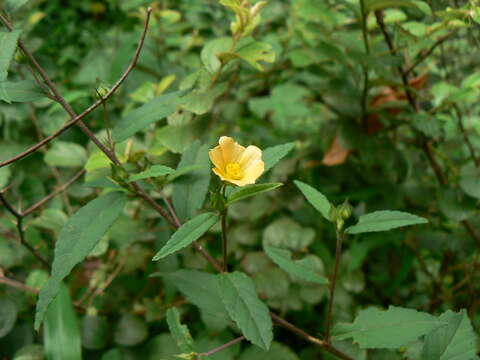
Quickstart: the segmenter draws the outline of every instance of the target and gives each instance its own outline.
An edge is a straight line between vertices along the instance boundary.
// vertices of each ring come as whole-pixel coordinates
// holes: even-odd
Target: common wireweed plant
[[[480,196],[478,102],[480,79],[477,60],[479,8],[476,1],[431,2],[409,0],[297,1],[158,1],[148,5],[141,1],[87,1],[64,8],[57,2],[6,0],[0,15],[4,28],[0,35],[0,109],[3,139],[0,145],[0,200],[3,205],[0,221],[0,358],[64,359],[354,359],[473,360],[477,355],[479,236],[478,203]]]

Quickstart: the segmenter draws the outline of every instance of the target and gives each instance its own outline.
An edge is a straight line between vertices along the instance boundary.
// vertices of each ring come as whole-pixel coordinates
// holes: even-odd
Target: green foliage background
[[[64,226],[80,208],[89,203],[92,224],[104,210],[114,223],[88,255],[68,276],[52,273],[59,296],[45,309],[47,325],[38,333],[34,329],[36,294],[0,283],[0,359],[77,359],[81,348],[84,359],[169,359],[178,353],[206,352],[240,335],[224,307],[229,280],[251,289],[250,280],[238,272],[249,274],[259,297],[269,308],[314,336],[323,337],[329,287],[317,281],[292,276],[290,257],[302,260],[321,280],[331,275],[335,260],[335,228],[301,194],[306,192],[294,180],[311,185],[337,206],[347,198],[354,208],[346,227],[354,225],[359,216],[379,210],[397,210],[427,218],[429,223],[384,232],[352,233],[345,241],[334,305],[334,345],[356,359],[476,359],[477,330],[480,325],[480,221],[479,217],[480,177],[479,66],[478,62],[480,7],[475,0],[430,1],[384,0],[271,0],[261,11],[262,21],[246,41],[259,41],[223,67],[214,52],[230,48],[232,12],[215,0],[101,1],[6,1],[3,5],[27,45],[77,112],[86,108],[117,80],[129,63],[137,45],[149,5],[154,7],[146,41],[136,68],[107,104],[84,120],[105,144],[113,137],[116,153],[124,167],[111,170],[108,159],[75,127],[34,154],[0,170],[0,189],[11,185],[5,195],[16,209],[28,209],[84,168],[87,174],[24,220],[25,239],[52,264],[56,242],[71,229]],[[220,182],[212,176],[206,153],[222,135],[232,136],[241,144],[269,148],[273,167],[260,181],[285,184],[280,188],[241,200],[229,207],[229,257],[232,274],[222,276],[225,293],[219,299],[213,269],[193,247],[187,247],[158,261],[151,261],[174,232],[169,225],[143,201],[130,196],[119,200],[124,208],[101,207],[105,191],[118,190],[127,178],[161,164],[154,181],[145,174],[136,178],[163,207],[162,197],[171,198],[182,224],[204,210],[215,211],[209,198]],[[69,119],[59,105],[43,95],[35,83],[28,60],[17,50],[6,78],[0,80],[0,161],[5,161],[61,127]],[[13,215],[0,207],[0,274],[39,291],[49,276],[40,263],[19,243]],[[269,352],[245,341],[209,357],[215,359],[335,359],[334,355],[296,337],[278,326]],[[221,259],[221,230],[218,222],[199,240],[216,258]],[[327,166],[335,139],[341,145],[333,148],[346,158],[334,166]],[[176,166],[190,172],[175,179]],[[375,328],[363,339],[357,329],[368,329]],[[278,159],[270,147],[292,143],[278,150]],[[270,255],[268,248],[290,250]],[[390,307],[385,319],[378,309]],[[387,322],[378,333],[380,318]],[[449,339],[443,349],[439,339]]]

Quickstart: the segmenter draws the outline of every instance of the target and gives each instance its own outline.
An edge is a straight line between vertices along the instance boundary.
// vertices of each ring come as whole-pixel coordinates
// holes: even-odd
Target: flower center
[[[239,164],[237,163],[228,163],[226,167],[226,172],[229,177],[233,179],[238,180],[242,178],[243,174],[242,170]]]

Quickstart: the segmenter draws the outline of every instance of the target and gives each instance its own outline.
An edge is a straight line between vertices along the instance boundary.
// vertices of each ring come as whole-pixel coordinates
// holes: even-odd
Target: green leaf
[[[172,273],[159,274],[170,282],[185,295],[189,302],[197,306],[201,311],[202,319],[206,322],[211,321],[215,323],[217,330],[225,328],[229,322],[228,316],[219,293],[216,275],[193,270],[180,270]]]
[[[41,345],[35,344],[31,344],[23,347],[17,351],[15,353],[13,360],[45,360],[44,352],[43,350],[43,346]]]
[[[225,273],[218,275],[218,283],[222,300],[230,317],[238,325],[246,339],[266,350],[269,349],[273,338],[272,323],[268,307],[258,298],[253,280],[243,273],[239,272]]]
[[[125,346],[132,346],[137,345],[144,341],[148,336],[148,328],[145,321],[141,318],[137,316],[128,313],[123,315],[117,324],[114,333],[114,339],[117,344]]]
[[[121,142],[132,136],[137,132],[145,128],[151,124],[168,116],[174,113],[179,103],[180,97],[184,95],[187,91],[177,91],[157,97],[138,108],[130,112],[127,116],[120,120],[118,124],[113,128],[112,135],[114,142]]]
[[[468,166],[463,167],[461,171],[461,175],[459,184],[461,189],[468,195],[477,199],[480,199],[480,170],[470,165],[466,165]]]
[[[153,257],[153,261],[157,261],[186,247],[198,239],[210,229],[219,219],[218,215],[211,213],[205,213],[197,216],[183,225],[172,235],[168,241],[157,254]]]
[[[264,174],[269,170],[277,163],[283,158],[295,147],[295,143],[291,142],[292,143],[288,143],[279,145],[267,148],[262,152],[262,159],[265,164]]]
[[[201,59],[204,65],[208,71],[212,74],[216,72],[220,69],[221,65],[218,55],[227,52],[231,50],[232,44],[232,39],[229,37],[224,37],[213,40],[206,43],[201,52]]]
[[[2,50],[0,54],[0,82],[6,81],[8,74],[8,69],[10,65],[11,60],[15,52],[17,46],[17,42],[20,34],[21,34],[21,30],[15,30],[11,32],[0,32],[0,47]]]
[[[175,173],[175,170],[169,167],[161,165],[153,165],[153,166],[144,171],[141,172],[137,174],[130,175],[128,181],[129,182],[137,181],[140,180],[152,177],[157,177],[164,176]]]
[[[193,171],[174,182],[173,187],[173,194],[172,198],[174,207],[180,220],[184,222],[193,217],[202,206],[207,193],[210,181],[210,171],[208,152],[208,145],[201,146],[197,140],[185,151],[177,168],[178,172],[185,167],[198,166],[198,170]]]
[[[45,352],[47,359],[52,360],[82,360],[81,347],[81,343],[80,332],[78,322],[68,290],[65,285],[62,284],[59,289],[58,295],[51,303],[46,314],[45,320],[44,337]]]
[[[290,249],[294,251],[305,251],[315,238],[315,231],[309,227],[303,227],[289,217],[282,217],[269,224],[263,232],[263,244],[265,245]]]
[[[402,7],[417,8],[416,4],[412,1],[408,0],[366,0],[365,3],[365,12],[367,13],[385,9],[389,8]]]
[[[476,345],[476,336],[465,309],[459,313],[452,312],[450,310],[440,315],[439,320],[446,322],[446,325],[438,328],[428,334],[425,339],[421,360],[447,360],[470,359],[474,359],[477,352]]]
[[[190,93],[181,99],[181,104],[183,108],[197,115],[202,115],[206,113],[211,109],[214,104],[216,99],[225,92],[228,86],[224,81],[223,83],[219,83],[212,87],[204,90],[195,90]]]
[[[283,185],[282,183],[264,183],[262,184],[253,184],[238,188],[238,190],[232,192],[228,197],[226,205],[230,205],[241,200],[266,192],[273,190]]]
[[[191,124],[187,124],[179,126],[168,125],[158,128],[155,132],[155,139],[156,147],[160,149],[163,152],[165,148],[174,153],[182,153],[190,146],[193,141],[195,137],[194,133],[194,129]]]
[[[124,193],[118,192],[112,192],[99,197],[90,202],[75,213],[69,220],[60,233],[55,246],[55,255],[53,263],[51,276],[47,283],[41,290],[37,304],[35,319],[35,329],[39,329],[49,305],[59,292],[62,280],[70,273],[74,266],[81,262],[92,250],[119,216],[123,209],[126,199]]]
[[[8,13],[12,13],[18,10],[19,9],[29,1],[30,0],[6,0],[6,5],[7,11]]]
[[[318,274],[310,263],[303,261],[295,261],[291,259],[291,253],[289,250],[276,248],[268,246],[264,246],[265,251],[272,261],[276,264],[283,270],[295,277],[309,282],[320,284],[328,284],[328,280],[324,277]]]
[[[78,167],[82,166],[86,163],[87,159],[87,154],[85,149],[81,146],[77,144],[69,142],[60,141],[56,141],[53,145],[45,154],[44,159],[47,164],[51,166],[66,167]]]
[[[411,225],[428,223],[427,219],[404,212],[396,211],[378,211],[360,216],[359,220],[357,224],[346,229],[345,232],[349,234],[355,234],[369,232],[385,231],[397,228]]]
[[[411,309],[390,306],[387,310],[382,310],[375,308],[371,308],[361,311],[353,323],[349,324],[341,323],[336,325],[334,331],[334,338],[340,340],[351,338],[362,348],[377,349],[390,348],[392,349],[404,346],[422,336],[438,328],[447,324],[447,322],[441,320],[427,313],[424,313]]]
[[[298,356],[291,349],[285,345],[277,342],[272,342],[271,348],[267,351],[255,346],[251,346],[246,349],[239,358],[239,360],[299,360]]]
[[[0,168],[0,189],[4,188],[8,183],[9,180],[11,176],[11,171],[9,166],[4,167]]]
[[[255,41],[250,43],[239,49],[235,52],[229,52],[221,55],[228,58],[238,58],[243,60],[255,68],[260,71],[264,71],[263,67],[260,63],[260,61],[269,63],[273,63],[275,60],[275,53],[272,46],[268,43]]]
[[[300,190],[308,201],[315,209],[319,211],[326,220],[330,221],[330,215],[329,217],[331,206],[332,206],[328,200],[324,195],[314,188],[309,185],[299,181],[295,179],[294,183]]]
[[[176,169],[173,173],[168,176],[167,181],[169,183],[182,176],[188,174],[193,171],[202,169],[202,166],[200,165],[190,165],[192,166],[187,166]]]
[[[23,81],[7,82],[9,81],[0,82],[0,99],[9,103],[12,102],[28,102],[38,100],[44,98],[45,94],[42,89],[38,86],[36,82],[32,80],[21,80]]]
[[[17,319],[17,308],[15,303],[7,298],[2,298],[0,301],[0,338],[5,336],[11,331],[15,324]]]
[[[180,319],[180,315],[177,308],[173,307],[168,309],[166,313],[166,317],[169,329],[172,335],[181,351],[185,353],[189,353],[193,352],[193,340],[189,330],[186,325],[182,325]]]

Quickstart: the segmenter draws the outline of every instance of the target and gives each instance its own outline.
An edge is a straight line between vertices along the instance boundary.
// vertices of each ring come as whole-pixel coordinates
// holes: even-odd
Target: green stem
[[[333,311],[333,305],[336,286],[337,277],[339,268],[343,237],[342,233],[338,230],[336,232],[336,250],[334,271],[331,279],[329,293],[329,298],[327,315],[326,326],[326,330],[325,341],[330,344],[330,335],[332,319]]]
[[[222,242],[223,264],[222,272],[228,272],[227,253],[227,223],[228,207],[224,206],[226,207],[221,211],[221,220]],[[226,196],[226,184],[224,183],[221,188],[220,191],[225,202]]]

